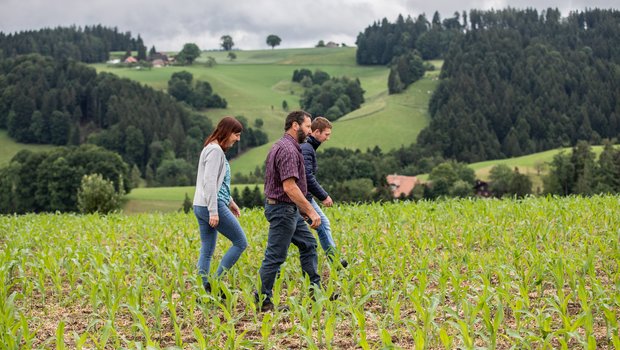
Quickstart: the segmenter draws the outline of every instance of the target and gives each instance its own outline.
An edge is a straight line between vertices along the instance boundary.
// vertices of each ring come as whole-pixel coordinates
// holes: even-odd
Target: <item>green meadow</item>
[[[167,187],[135,188],[128,194],[125,197],[126,202],[122,211],[127,214],[132,214],[157,211],[158,212],[170,212],[180,210],[186,195],[193,201],[195,186],[180,186],[176,187]],[[256,186],[262,191],[263,185],[237,185],[233,184],[231,190],[237,189],[241,193],[247,186],[251,191]]]
[[[175,72],[186,70],[193,74],[195,80],[208,80],[216,93],[228,100],[228,109],[209,109],[202,112],[215,122],[227,115],[246,117],[250,123],[260,117],[264,123],[263,130],[268,134],[270,142],[240,156],[231,163],[234,172],[247,173],[262,165],[270,145],[282,135],[284,120],[287,112],[282,109],[283,101],[287,102],[289,109],[299,108],[300,94],[304,91],[299,84],[290,82],[295,69],[307,68],[313,70],[320,69],[335,77],[346,76],[359,79],[365,92],[365,102],[360,109],[352,112],[334,123],[334,132],[332,138],[324,147],[345,147],[364,150],[378,145],[385,151],[414,142],[420,130],[428,124],[429,118],[427,111],[428,101],[437,84],[442,61],[432,61],[436,69],[427,73],[425,77],[411,86],[405,93],[397,95],[387,95],[387,84],[388,68],[384,66],[360,66],[355,63],[355,48],[274,49],[249,51],[234,51],[238,58],[231,60],[226,57],[228,53],[220,51],[204,51],[193,66],[144,69],[119,68],[104,64],[94,65],[98,71],[105,71],[135,80],[161,90],[166,89],[169,78]],[[213,57],[218,64],[210,68],[204,65],[208,57]]]
[[[34,152],[52,150],[55,146],[50,145],[46,145],[28,144],[18,143],[13,139],[8,136],[8,131],[0,129],[0,149],[2,150],[0,153],[0,167],[3,167],[7,165],[16,153],[17,154],[20,150],[29,150]]]

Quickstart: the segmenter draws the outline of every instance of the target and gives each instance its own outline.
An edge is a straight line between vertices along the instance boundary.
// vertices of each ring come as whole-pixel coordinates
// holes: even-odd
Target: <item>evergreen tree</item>
[[[252,207],[262,207],[264,204],[264,200],[260,190],[258,186],[254,186],[254,187],[252,191]]]
[[[147,49],[143,42],[143,41],[139,34],[136,41],[137,51],[137,59],[140,61],[146,61],[147,59],[146,51]]]
[[[187,193],[185,193],[184,202],[183,200],[182,208],[183,212],[187,214],[188,213],[191,211],[193,204]]]
[[[620,193],[620,152],[614,148],[611,142],[608,139],[605,143],[604,148],[599,157],[598,166],[595,174],[596,182],[595,180],[596,185],[594,189],[594,193]]]
[[[573,193],[574,183],[575,179],[574,178],[575,168],[569,156],[561,152],[553,157],[553,160],[551,164],[551,169],[549,174],[543,178],[544,188],[545,193],[551,194],[568,195]]]
[[[592,152],[591,147],[586,141],[580,141],[573,149],[571,161],[574,167],[574,180],[575,186],[572,193],[588,195],[593,193],[593,186],[596,172],[595,165],[596,155]]]
[[[404,88],[404,86],[398,74],[398,72],[395,68],[391,68],[390,73],[388,79],[388,92],[391,94],[396,94],[402,92]]]
[[[523,197],[532,193],[532,182],[528,176],[519,172],[518,168],[515,167],[514,171],[511,178],[509,185],[509,193],[519,198]]]
[[[245,186],[241,193],[241,197],[243,198],[243,203],[244,207],[252,207],[254,203],[253,196],[252,192],[248,186]]]

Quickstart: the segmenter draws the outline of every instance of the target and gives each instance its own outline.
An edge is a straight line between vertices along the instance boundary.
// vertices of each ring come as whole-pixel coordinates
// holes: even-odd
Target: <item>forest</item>
[[[124,51],[131,50],[146,53],[146,48],[140,36],[133,38],[130,32],[121,33],[116,27],[110,28],[99,25],[79,27],[74,26],[66,27],[46,28],[7,34],[0,32],[0,59],[35,53],[61,60],[69,59],[88,63],[103,62],[108,60],[110,51]]]
[[[430,125],[420,133],[417,143],[431,154],[438,152],[442,157],[468,162],[513,157],[560,147],[574,146],[580,139],[599,145],[603,140],[618,137],[620,129],[620,11],[596,9],[572,12],[564,19],[558,10],[550,8],[540,13],[534,9],[519,10],[509,9],[484,11],[474,10],[441,21],[437,12],[430,23],[422,14],[415,20],[399,16],[395,24],[384,19],[381,23],[375,23],[358,36],[357,60],[359,64],[387,64],[410,51],[418,52],[424,58],[443,58],[444,62],[440,78],[440,84],[429,103]],[[435,36],[437,40],[428,40],[428,36]]]

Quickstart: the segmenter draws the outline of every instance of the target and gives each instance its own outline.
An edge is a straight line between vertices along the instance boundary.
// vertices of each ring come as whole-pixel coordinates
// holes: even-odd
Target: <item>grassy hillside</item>
[[[0,167],[8,165],[13,156],[21,150],[26,149],[34,152],[52,150],[55,146],[50,145],[46,145],[24,144],[15,142],[12,138],[9,137],[7,131],[0,129],[0,149],[2,150],[0,153]]]
[[[291,82],[293,70],[302,68],[319,69],[337,77],[344,76],[359,78],[365,93],[366,102],[361,109],[353,112],[335,123],[333,138],[325,147],[344,147],[365,149],[377,145],[387,150],[414,142],[420,130],[428,124],[427,105],[431,94],[437,84],[441,61],[433,62],[438,69],[429,73],[423,79],[412,86],[403,94],[392,96],[387,95],[387,66],[358,66],[355,62],[355,48],[313,48],[309,49],[285,49],[246,51],[235,51],[237,58],[232,61],[227,58],[227,53],[218,51],[204,52],[195,65],[188,67],[170,67],[142,70],[111,67],[103,64],[95,65],[98,71],[106,71],[147,84],[157,89],[165,89],[172,73],[183,70],[191,72],[196,80],[206,80],[213,86],[214,91],[228,100],[228,109],[210,109],[203,112],[215,121],[226,115],[243,115],[251,122],[257,118],[264,119],[264,129],[272,143],[282,135],[286,112],[282,110],[282,103],[285,99],[291,109],[298,107],[302,87]],[[242,155],[231,163],[234,172],[246,173],[263,164],[269,144]],[[204,65],[209,56],[215,58],[218,64],[211,68]]]
[[[485,180],[489,179],[490,170],[495,166],[501,164],[509,166],[511,168],[518,168],[520,173],[528,175],[532,181],[533,185],[533,191],[536,192],[538,187],[541,191],[543,187],[542,177],[548,173],[550,164],[554,156],[561,152],[571,155],[572,147],[564,148],[546,151],[519,157],[496,160],[491,160],[467,165],[474,170],[478,179]],[[592,146],[592,150],[597,156],[603,151],[603,146]],[[428,174],[422,174],[416,177],[420,180],[425,182],[428,178]]]
[[[195,190],[195,186],[181,186],[177,187],[164,187],[138,188],[134,189],[124,197],[126,201],[123,210],[126,214],[131,214],[156,211],[163,212],[169,212],[176,211],[180,209],[184,200],[186,193],[192,201]],[[232,190],[237,188],[240,194],[246,187],[254,189],[255,185],[232,185]],[[258,185],[262,192],[263,185]]]
[[[227,300],[205,294],[196,271],[200,242],[197,224],[192,214],[174,213],[93,215],[55,214],[0,216],[0,338],[1,349],[145,349],[224,349],[617,349],[620,345],[617,320],[620,313],[620,240],[620,199],[616,196],[554,198],[543,197],[520,200],[452,200],[337,206],[325,209],[332,222],[335,241],[350,264],[346,269],[331,268],[322,249],[318,253],[318,268],[327,292],[317,292],[314,302],[308,293],[309,285],[300,268],[298,249],[291,248],[274,287],[274,303],[290,307],[289,311],[258,312],[253,293],[259,286],[258,270],[264,255],[269,225],[260,209],[244,211],[239,219],[249,244],[235,266],[220,280],[212,281],[215,290],[223,289]],[[231,243],[220,236],[210,269],[212,273]],[[334,291],[340,295],[334,302],[327,297]]]

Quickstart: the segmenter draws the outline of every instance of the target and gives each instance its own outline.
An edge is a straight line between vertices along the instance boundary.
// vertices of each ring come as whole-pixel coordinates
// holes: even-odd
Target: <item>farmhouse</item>
[[[395,175],[387,175],[386,180],[392,191],[393,197],[398,199],[401,195],[408,196],[411,192],[418,182],[416,176],[405,176],[399,175],[393,174]]]
[[[156,68],[160,68],[165,66],[166,65],[164,61],[165,60],[159,59],[154,59],[152,62],[152,66]]]

